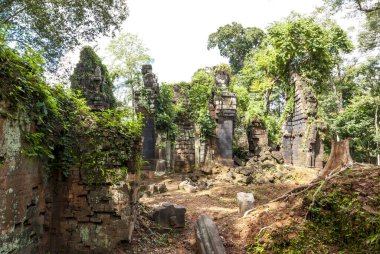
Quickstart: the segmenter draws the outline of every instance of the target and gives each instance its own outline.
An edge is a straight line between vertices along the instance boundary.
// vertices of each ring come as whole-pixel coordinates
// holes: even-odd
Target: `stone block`
[[[165,228],[181,228],[185,227],[185,218],[186,208],[182,206],[174,204],[168,203],[162,203],[159,207],[155,208],[152,216],[154,221],[160,225]]]
[[[239,192],[238,194],[237,192],[237,197],[239,208],[239,212],[241,216],[243,216],[245,212],[253,208],[254,208],[255,201],[254,197],[252,193]]]
[[[196,248],[196,253],[203,254],[225,254],[226,252],[221,238],[215,223],[206,215],[202,214],[196,222],[195,227]]]

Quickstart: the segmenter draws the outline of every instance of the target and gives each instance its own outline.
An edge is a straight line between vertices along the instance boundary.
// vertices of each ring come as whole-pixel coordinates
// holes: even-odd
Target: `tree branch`
[[[355,2],[357,5],[357,10],[367,13],[369,13],[380,10],[380,5],[375,5],[371,8],[367,8],[362,6],[361,0],[355,0]]]

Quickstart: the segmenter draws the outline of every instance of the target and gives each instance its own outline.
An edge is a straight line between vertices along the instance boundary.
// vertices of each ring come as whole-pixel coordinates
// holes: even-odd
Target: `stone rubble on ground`
[[[174,204],[168,203],[161,203],[158,207],[154,208],[152,216],[153,220],[154,221],[161,226],[165,228],[184,228],[185,226],[185,218],[186,208],[182,206]]]
[[[187,178],[178,185],[178,189],[181,190],[185,190],[186,192],[193,193],[199,190],[200,191],[208,189],[212,187],[213,186],[213,182],[211,179],[205,180],[199,180],[193,181],[194,177],[190,178]]]
[[[165,183],[154,183],[156,184],[152,184],[148,186],[148,191],[147,189],[146,193],[148,196],[155,194],[163,193],[168,191]]]

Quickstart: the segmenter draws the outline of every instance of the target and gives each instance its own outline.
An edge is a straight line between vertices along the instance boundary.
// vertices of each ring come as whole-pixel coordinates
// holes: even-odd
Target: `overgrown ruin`
[[[285,163],[288,164],[301,167],[323,168],[323,144],[320,135],[320,130],[322,126],[317,120],[318,103],[315,96],[304,80],[300,76],[295,74],[292,78],[295,86],[294,105],[294,109],[287,121],[284,123],[283,130],[283,134],[282,149]]]
[[[49,170],[49,162],[54,156],[28,157],[28,149],[34,149],[33,144],[27,143],[26,135],[42,135],[38,131],[38,123],[34,121],[21,110],[15,112],[7,108],[7,101],[0,101],[0,191],[0,227],[1,231],[0,244],[0,253],[104,253],[112,251],[122,244],[131,240],[134,225],[137,194],[134,173],[136,173],[138,156],[141,150],[140,137],[135,137],[129,141],[120,139],[124,137],[115,129],[110,132],[97,133],[92,143],[82,139],[88,134],[83,133],[77,138],[80,143],[79,153],[83,156],[65,172],[62,168]],[[103,93],[104,85],[100,67],[95,66],[89,79],[79,79],[79,87],[85,87],[84,95],[93,112],[110,108],[110,102]],[[90,164],[86,157],[95,151],[108,155],[97,162],[103,162],[108,167],[119,169],[123,167],[129,167],[128,180],[116,183],[112,183],[107,175],[103,177],[97,172],[89,168]],[[131,145],[132,154],[124,157],[114,153],[111,142],[119,139],[122,145]],[[90,121],[90,128],[94,124],[95,120],[83,115],[81,121]],[[125,153],[119,149],[116,153]],[[56,156],[61,156],[58,150]]]

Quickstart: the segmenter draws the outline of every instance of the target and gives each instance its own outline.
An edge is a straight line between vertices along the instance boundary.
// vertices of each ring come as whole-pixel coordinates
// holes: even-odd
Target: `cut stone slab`
[[[201,254],[226,254],[224,246],[215,223],[206,215],[202,214],[196,222],[195,226],[196,248],[197,248],[196,253]]]
[[[245,212],[249,210],[254,208],[255,201],[254,197],[252,193],[239,192],[238,194],[237,192],[237,197],[239,208],[239,212],[241,216],[243,216]]]
[[[162,203],[159,207],[155,208],[153,212],[153,220],[160,225],[165,228],[181,228],[185,227],[185,218],[186,208],[182,206],[174,204],[168,203]]]

